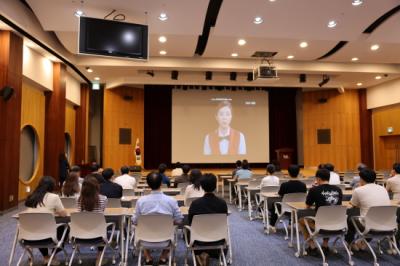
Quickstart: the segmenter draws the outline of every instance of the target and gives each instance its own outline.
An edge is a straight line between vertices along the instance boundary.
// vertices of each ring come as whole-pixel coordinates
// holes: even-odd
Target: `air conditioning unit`
[[[253,80],[260,79],[279,79],[277,71],[275,67],[270,65],[260,65],[254,69],[253,70]]]

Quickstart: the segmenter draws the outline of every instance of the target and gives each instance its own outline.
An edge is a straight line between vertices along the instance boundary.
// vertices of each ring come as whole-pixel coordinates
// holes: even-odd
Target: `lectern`
[[[280,165],[281,169],[288,169],[288,168],[292,163],[293,165],[293,156],[294,150],[290,148],[283,148],[275,150],[277,154],[277,159]]]

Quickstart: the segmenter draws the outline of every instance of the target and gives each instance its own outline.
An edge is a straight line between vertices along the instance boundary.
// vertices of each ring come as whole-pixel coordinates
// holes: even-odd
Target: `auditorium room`
[[[373,265],[400,266],[400,0],[61,0],[0,0],[0,266],[79,265],[85,266],[140,265],[212,266]]]

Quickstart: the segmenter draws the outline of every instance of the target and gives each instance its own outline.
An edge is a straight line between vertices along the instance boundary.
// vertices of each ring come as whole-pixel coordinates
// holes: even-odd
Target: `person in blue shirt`
[[[235,178],[238,180],[248,179],[251,178],[253,173],[252,172],[250,169],[250,166],[247,160],[243,160],[242,163],[241,169],[237,170],[235,174]]]
[[[158,168],[158,171],[162,178],[162,184],[166,184],[169,188],[170,186],[170,180],[165,174],[166,168],[167,170],[167,165],[163,163],[161,163]]]

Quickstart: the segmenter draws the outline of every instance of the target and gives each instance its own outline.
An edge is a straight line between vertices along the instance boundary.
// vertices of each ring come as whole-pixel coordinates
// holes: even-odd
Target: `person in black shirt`
[[[342,190],[337,186],[329,184],[330,175],[330,171],[326,169],[319,169],[316,173],[316,178],[317,186],[310,189],[306,199],[306,204],[309,209],[314,205],[317,212],[319,207],[323,206],[338,205],[342,205]],[[304,239],[308,239],[309,234],[306,228],[304,219],[299,219],[299,225],[304,237]],[[307,253],[311,255],[317,255],[318,253],[315,245],[313,241],[308,241],[308,246]],[[325,254],[329,252],[328,242],[330,238],[324,238],[322,248]],[[309,221],[310,228],[314,228],[315,224]]]
[[[282,197],[286,194],[293,193],[306,193],[307,189],[306,185],[302,182],[295,179],[299,176],[300,169],[298,165],[290,165],[288,169],[289,177],[290,175],[291,180],[288,181],[281,184],[278,194]],[[278,218],[273,205],[269,207],[270,219],[269,221],[273,231],[275,231],[274,227]]]
[[[121,198],[123,189],[120,185],[113,182],[112,182],[111,178],[113,177],[114,173],[113,169],[109,168],[107,168],[103,170],[102,175],[104,179],[104,182],[100,184],[100,194],[105,196],[108,198]]]

